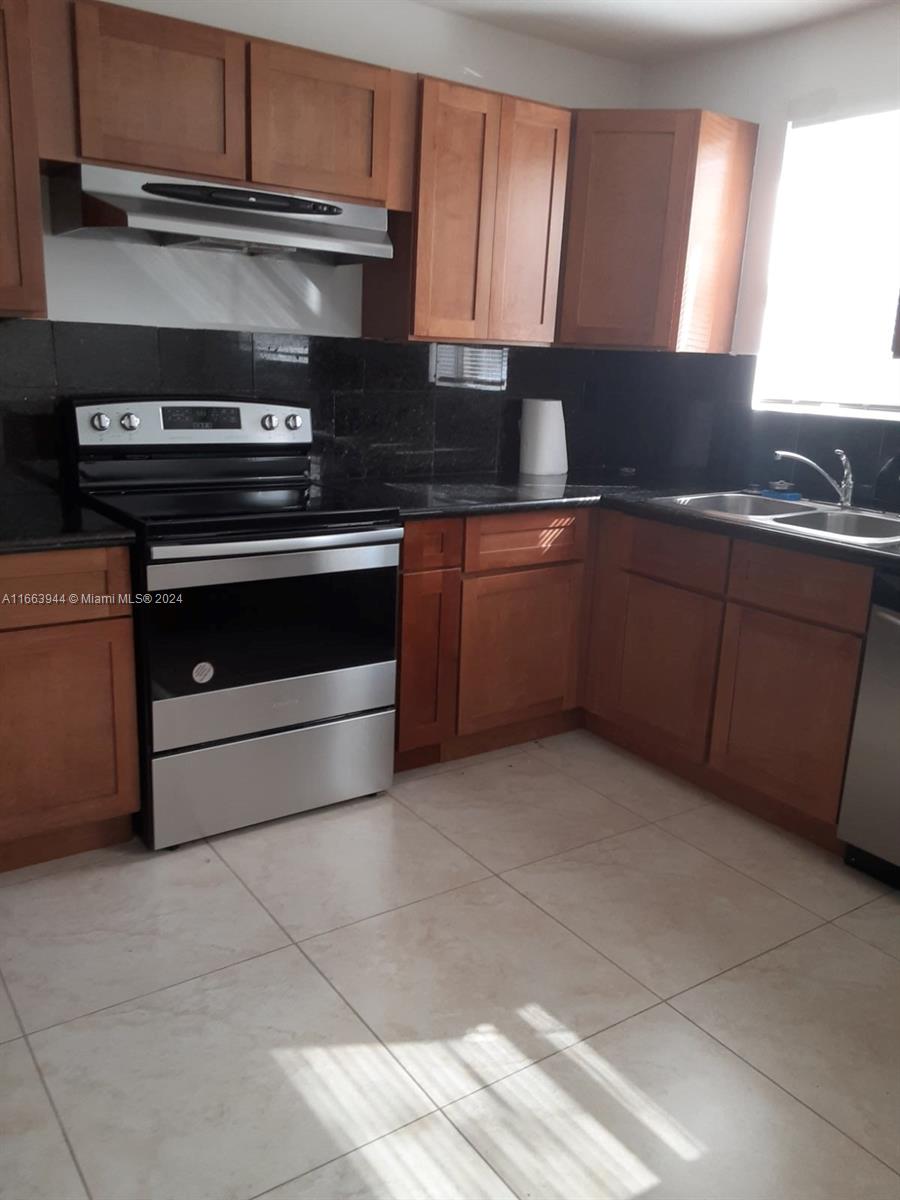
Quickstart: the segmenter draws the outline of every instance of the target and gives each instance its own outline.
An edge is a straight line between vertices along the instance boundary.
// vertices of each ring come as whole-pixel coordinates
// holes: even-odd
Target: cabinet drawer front
[[[0,710],[3,714],[0,783],[0,842],[133,812],[138,806],[136,707],[131,620],[121,619],[47,628],[24,629],[0,633]]]
[[[404,538],[402,546],[402,571],[409,572],[437,570],[462,566],[463,520],[452,519],[428,519],[407,523],[404,528]]]
[[[859,637],[736,604],[727,604],[709,764],[729,778],[829,824],[836,820],[851,726],[862,641]]]
[[[456,729],[460,609],[460,570],[416,572],[404,576],[402,585],[397,747],[402,752],[424,746],[436,745],[454,736]]]
[[[41,552],[0,556],[0,612],[0,630],[104,619],[130,613],[130,605],[118,599],[130,591],[129,555],[124,547]],[[81,599],[87,596],[109,597],[109,601],[94,603]],[[54,602],[41,602],[43,596],[64,598]],[[66,598],[74,594],[78,600],[71,602]]]
[[[77,0],[75,7],[81,147],[82,156],[131,165],[240,179],[246,178],[245,142],[245,39],[236,34],[136,10],[84,0]]]
[[[582,560],[585,556],[588,516],[585,512],[561,512],[557,510],[538,510],[534,512],[467,518],[465,535],[465,570],[470,573],[525,566],[537,566],[557,562]]]
[[[873,573],[869,567],[818,557],[814,554],[780,549],[737,540],[733,547],[728,592],[731,599],[823,624],[860,633],[864,632],[867,624]]]
[[[254,181],[354,197],[384,201],[387,195],[390,124],[391,74],[390,70],[286,45],[253,42],[250,51],[251,177]]]
[[[632,539],[628,565],[631,570],[674,584],[714,594],[725,593],[729,556],[729,539],[723,536],[684,528],[662,522],[638,519],[633,522]]]
[[[463,579],[458,724],[460,735],[474,733],[573,708],[577,704],[578,664],[581,625],[583,566],[579,563]]]

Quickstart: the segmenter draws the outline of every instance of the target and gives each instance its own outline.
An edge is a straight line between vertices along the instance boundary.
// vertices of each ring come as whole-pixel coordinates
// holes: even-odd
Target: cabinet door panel
[[[255,181],[384,202],[387,194],[391,95],[390,70],[286,45],[256,42],[251,44],[250,71],[251,178]]]
[[[44,310],[43,258],[38,148],[30,74],[30,53],[25,0],[0,0],[0,315],[41,315]]]
[[[560,341],[588,344],[675,348],[688,232],[693,173],[699,124],[699,113],[626,110],[596,110],[577,113],[572,169],[571,201],[560,322]]]
[[[723,609],[722,602],[677,587],[630,575],[624,587],[624,616],[617,684],[614,695],[615,719],[646,733],[663,746],[698,762],[705,760],[715,683]]]
[[[126,618],[73,625],[0,632],[0,741],[4,766],[0,777],[0,841],[7,841],[135,811],[138,805],[136,713],[131,620]]]
[[[440,570],[404,575],[402,580],[400,658],[397,749],[402,752],[423,746],[436,745],[455,735],[458,670],[460,607],[460,570]]]
[[[401,569],[405,572],[427,571],[460,567],[462,562],[463,522],[462,518],[450,518],[442,519],[428,518],[423,520],[407,522],[404,527],[404,537],[402,546]]]
[[[852,718],[861,647],[859,637],[731,603],[727,608],[709,764],[729,777],[822,821],[836,822]]]
[[[483,339],[488,336],[501,96],[429,79],[423,85],[415,281],[414,330],[415,335],[467,339]]]
[[[571,116],[568,111],[503,96],[499,144],[499,158],[491,294],[489,338],[501,341],[550,341],[554,340]]]
[[[577,704],[578,658],[581,619],[583,568],[580,563],[463,579],[459,701],[459,734],[469,734],[572,708]]]
[[[145,167],[238,179],[246,178],[245,141],[245,38],[229,32],[91,0],[75,0],[81,151],[83,157]]]

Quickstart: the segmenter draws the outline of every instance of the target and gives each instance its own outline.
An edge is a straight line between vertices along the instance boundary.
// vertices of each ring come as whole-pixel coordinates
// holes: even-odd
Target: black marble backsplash
[[[849,451],[860,484],[870,484],[881,462],[900,449],[900,423],[751,413],[750,401],[755,358],[739,356],[527,348],[510,348],[508,386],[503,392],[437,387],[429,382],[429,347],[348,339],[40,321],[0,320],[0,445],[4,488],[26,486],[28,463],[53,461],[58,453],[57,396],[69,393],[216,393],[293,400],[312,408],[317,451],[348,474],[378,478],[514,475],[518,464],[518,422],[523,396],[561,398],[565,405],[571,478],[616,478],[626,468],[636,483],[696,490],[741,486],[790,474],[790,466],[771,462],[773,448],[796,449],[826,463],[835,444]],[[816,495],[817,477],[804,471],[803,490]]]

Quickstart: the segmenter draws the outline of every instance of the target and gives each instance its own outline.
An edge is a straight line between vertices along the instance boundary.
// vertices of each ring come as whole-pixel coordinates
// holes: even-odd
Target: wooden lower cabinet
[[[598,582],[602,594],[595,599],[590,671],[587,703],[590,710],[673,753],[695,762],[705,761],[718,660],[724,603],[717,599],[626,572],[618,572]]]
[[[463,578],[462,593],[458,733],[465,735],[573,708],[577,703],[583,572],[582,563],[565,564]]]
[[[402,579],[397,748],[400,753],[426,746],[437,745],[455,735],[456,727],[460,610],[460,570],[450,569],[405,574]]]
[[[4,767],[0,776],[0,844],[137,811],[139,803],[132,622],[128,617],[57,626],[22,629],[0,633],[0,742]]]
[[[836,822],[853,711],[862,644],[860,637],[737,604],[727,605],[709,765],[727,777],[823,822]]]

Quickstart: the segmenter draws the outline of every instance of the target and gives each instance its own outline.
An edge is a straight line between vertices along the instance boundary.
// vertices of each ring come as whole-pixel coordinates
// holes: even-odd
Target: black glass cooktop
[[[153,536],[201,534],[205,536],[271,532],[283,532],[287,527],[302,530],[339,525],[385,523],[399,520],[399,509],[387,507],[365,507],[337,490],[314,484],[297,484],[288,486],[268,486],[198,487],[173,490],[138,490],[92,497],[97,508]]]

